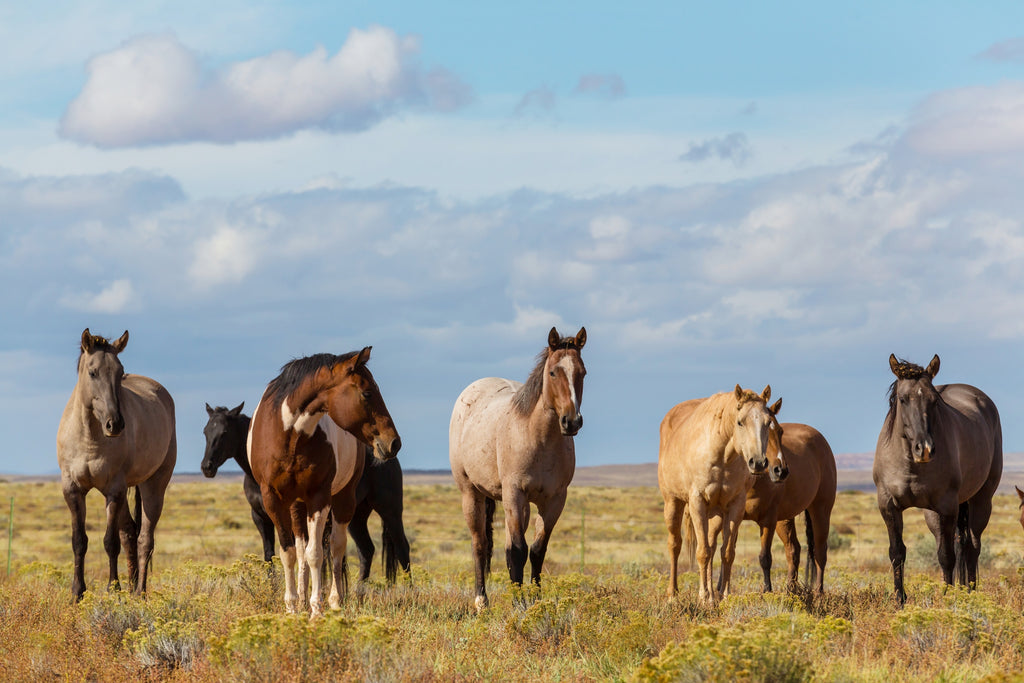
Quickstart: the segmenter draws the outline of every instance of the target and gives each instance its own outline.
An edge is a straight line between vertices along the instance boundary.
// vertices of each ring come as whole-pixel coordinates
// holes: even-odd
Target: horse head
[[[120,406],[120,396],[121,384],[125,373],[117,355],[126,347],[129,336],[128,330],[113,343],[103,337],[92,335],[87,327],[83,332],[81,342],[81,351],[78,364],[78,383],[85,404],[99,424],[104,435],[108,437],[117,437],[124,431],[125,423]]]
[[[781,399],[768,409],[772,414],[772,419],[769,431],[769,441],[766,453],[769,464],[768,474],[771,481],[775,483],[784,481],[789,476],[789,468],[782,449],[782,439],[784,432],[776,417],[781,405]]]
[[[244,403],[230,410],[225,407],[211,408],[207,402],[206,407],[209,419],[203,431],[206,441],[204,456],[201,465],[201,470],[206,477],[211,478],[215,476],[219,467],[241,449],[245,448],[247,430],[243,429],[232,428],[232,423],[241,413]]]
[[[586,330],[582,326],[575,337],[561,337],[555,327],[551,327],[548,339],[548,352],[542,377],[543,383],[541,392],[546,405],[552,408],[557,415],[561,433],[566,436],[575,436],[583,425],[583,419],[580,409],[583,393],[583,387],[586,370],[581,357],[581,351],[586,342]]]
[[[772,408],[767,405],[771,392],[770,385],[766,387],[760,395],[752,391],[742,389],[737,383],[735,388],[736,408],[736,424],[733,430],[733,443],[735,448],[743,457],[751,473],[757,475],[764,473],[769,466],[767,454],[770,437],[769,433],[774,415],[781,407],[781,398]]]
[[[365,347],[359,352],[337,363],[327,370],[330,374],[326,391],[327,413],[338,426],[348,431],[360,441],[373,448],[375,456],[381,460],[388,460],[396,456],[401,446],[401,440],[375,380],[366,365],[370,357],[371,347]]]
[[[890,410],[895,411],[894,419],[896,425],[902,429],[902,434],[907,443],[914,462],[925,463],[930,462],[934,449],[934,445],[929,418],[930,412],[940,398],[932,382],[939,369],[940,359],[936,354],[926,368],[898,359],[891,353],[889,361],[891,369],[896,378],[890,390]]]

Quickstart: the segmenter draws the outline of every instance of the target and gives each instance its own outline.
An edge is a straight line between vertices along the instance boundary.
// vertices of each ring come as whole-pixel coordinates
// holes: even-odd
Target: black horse
[[[399,565],[406,574],[410,572],[410,547],[402,523],[403,501],[403,481],[401,467],[397,459],[382,462],[375,459],[367,447],[364,451],[364,470],[357,489],[357,508],[348,530],[355,544],[360,561],[359,580],[364,582],[369,576],[375,548],[366,525],[370,514],[373,510],[381,517],[385,574],[388,583],[394,583]],[[209,419],[205,428],[206,448],[201,467],[203,474],[210,478],[215,476],[219,467],[229,458],[233,458],[244,472],[243,488],[252,513],[252,518],[262,538],[265,560],[269,562],[275,553],[274,525],[264,508],[260,488],[253,478],[246,451],[246,442],[250,418],[242,413],[243,403],[232,409],[206,406]]]

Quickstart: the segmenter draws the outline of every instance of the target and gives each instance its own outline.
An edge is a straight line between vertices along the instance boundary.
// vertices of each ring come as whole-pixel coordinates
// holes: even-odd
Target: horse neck
[[[240,445],[233,454],[233,458],[247,476],[253,476],[246,449],[247,437],[251,419],[246,416],[242,415],[235,420],[229,422],[230,427],[238,432],[239,437],[238,442]]]
[[[545,443],[564,436],[561,432],[557,413],[545,400],[541,394],[529,415],[524,416],[515,410],[510,411],[511,420],[524,422],[529,436],[536,441]]]
[[[70,402],[72,407],[71,418],[81,434],[86,435],[98,441],[103,438],[101,426],[94,416],[91,405],[91,401],[82,388],[81,376],[75,385]]]
[[[713,452],[721,452],[724,462],[732,460],[738,452],[733,445],[733,441],[737,412],[735,397],[731,393],[727,392],[712,397],[698,408],[705,410],[713,425],[709,436]]]

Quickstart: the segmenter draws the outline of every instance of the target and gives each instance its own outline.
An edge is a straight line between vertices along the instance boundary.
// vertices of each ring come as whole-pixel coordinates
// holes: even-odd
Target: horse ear
[[[208,414],[211,418],[214,412],[214,411],[208,403],[205,403],[205,407]]]
[[[366,346],[359,352],[356,358],[354,363],[354,367],[359,367],[365,365],[370,359],[371,351],[373,346]]]
[[[744,391],[737,382],[734,390],[736,399],[741,402],[744,396]]]
[[[83,352],[90,352],[93,347],[93,339],[89,328],[85,328],[82,334],[81,343],[81,348]]]
[[[766,404],[770,398],[771,394],[771,389],[770,385],[766,385],[765,389],[761,392],[761,398]]]
[[[939,356],[936,354],[928,365],[926,371],[932,379],[935,377],[939,370],[940,362]]]
[[[1015,485],[1014,487],[1019,497],[1023,502],[1024,500],[1024,492],[1020,488]]]
[[[126,330],[121,337],[112,344],[113,347],[118,354],[124,349],[127,344],[129,336],[129,332]]]
[[[557,349],[559,343],[561,338],[554,325],[549,332],[548,339],[548,343],[549,347],[552,351]]]
[[[585,327],[581,327],[575,338],[575,343],[578,350],[582,350],[586,342],[587,336],[586,332]]]
[[[241,413],[244,405],[244,401],[233,409],[228,412],[232,417],[237,416]]]
[[[898,360],[894,354],[890,354],[889,361],[890,368],[894,375],[896,374],[897,368],[899,364]]]
[[[769,412],[773,415],[777,415],[781,407],[782,403],[782,399],[780,398],[769,408]]]

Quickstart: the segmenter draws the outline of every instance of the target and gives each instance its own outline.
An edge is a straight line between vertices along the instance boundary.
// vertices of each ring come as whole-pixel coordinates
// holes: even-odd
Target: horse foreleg
[[[358,482],[358,477],[354,477],[344,488],[332,497],[331,506],[332,517],[331,546],[333,577],[331,594],[329,599],[332,609],[340,609],[341,603],[347,598],[348,586],[347,563],[346,558],[348,534],[348,528],[356,511],[356,490]]]
[[[697,496],[691,498],[688,504],[689,516],[693,531],[695,546],[695,555],[698,565],[700,579],[698,599],[701,604],[713,607],[717,600],[716,592],[713,583],[713,547],[710,537],[707,504],[701,497]]]
[[[322,612],[322,595],[323,591],[321,570],[324,558],[323,546],[321,542],[327,515],[331,513],[329,505],[308,513],[307,520],[307,533],[304,556],[306,565],[308,569],[307,573],[311,580],[311,588],[309,601],[311,618],[319,616]]]
[[[367,523],[371,510],[371,506],[367,498],[357,504],[351,521],[348,527],[348,532],[355,544],[359,562],[358,581],[363,582],[368,580],[371,572],[372,562],[375,552],[375,547],[368,530]]]
[[[85,526],[86,515],[85,493],[75,482],[66,481],[62,483],[62,491],[67,505],[71,514],[72,538],[72,545],[74,560],[73,575],[71,589],[76,601],[81,600],[85,590],[84,571],[84,560],[88,545],[88,539]]]
[[[470,532],[475,574],[475,608],[479,611],[488,606],[488,598],[486,592],[486,581],[489,565],[489,557],[488,536],[486,526],[486,506],[485,497],[467,484],[466,489],[462,491],[462,507],[465,521]]]
[[[120,533],[121,533],[122,515],[126,513],[127,504],[126,491],[122,481],[122,486],[115,485],[106,495],[106,530],[104,536],[104,548],[108,558],[109,567],[108,590],[121,590],[118,573],[118,560],[121,548]]]
[[[285,608],[288,613],[296,613],[299,604],[296,588],[296,569],[297,559],[295,545],[295,537],[291,523],[291,517],[288,505],[273,492],[265,489],[262,493],[264,508],[276,527],[279,539],[279,553],[283,568]]]
[[[531,582],[539,586],[541,573],[551,533],[564,508],[567,491],[563,489],[559,494],[538,505],[538,515],[535,525],[535,538],[529,552],[531,568]]]
[[[521,586],[523,582],[525,565],[528,557],[528,549],[525,537],[525,531],[529,521],[529,503],[524,492],[513,487],[503,488],[502,499],[506,521],[506,561],[511,581],[514,585]]]
[[[664,517],[668,535],[668,545],[670,564],[670,572],[667,596],[669,600],[674,599],[678,592],[677,574],[678,568],[678,560],[682,545],[681,525],[685,507],[683,501],[666,494],[664,508]]]
[[[957,507],[954,507],[952,513],[948,512],[942,513],[925,509],[924,514],[926,523],[936,539],[938,560],[944,581],[948,586],[953,584],[953,573],[956,562],[955,539],[957,524]]]
[[[306,551],[309,541],[307,523],[308,514],[306,504],[300,501],[295,501],[289,510],[291,528],[294,540],[296,559],[296,576],[297,584],[296,593],[298,605],[305,605],[309,597],[310,567],[306,559]]]
[[[893,573],[894,588],[897,601],[900,607],[904,606],[907,598],[904,588],[904,567],[906,556],[906,547],[902,539],[903,531],[903,511],[897,507],[895,501],[889,500],[883,500],[879,496],[879,509],[887,528],[889,539],[889,555]]]

